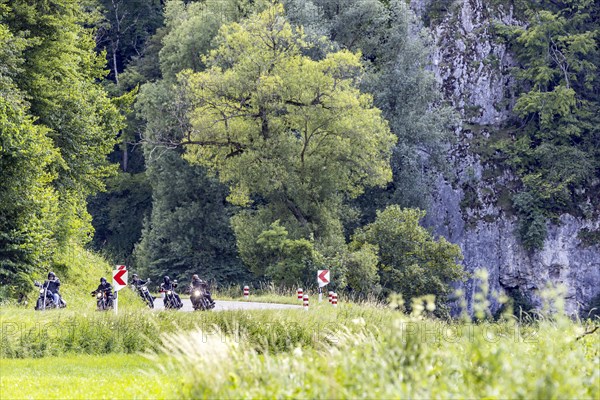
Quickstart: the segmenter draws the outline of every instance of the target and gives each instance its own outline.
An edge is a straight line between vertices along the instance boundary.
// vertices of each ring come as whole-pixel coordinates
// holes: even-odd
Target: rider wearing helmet
[[[215,304],[213,299],[212,299],[210,291],[207,282],[199,278],[200,277],[196,274],[192,275],[192,280],[190,286],[190,293],[195,289],[197,288],[202,290],[206,298],[210,301],[211,305]]]
[[[172,291],[178,303],[180,309],[183,306],[182,302],[179,296],[174,290],[178,286],[177,281],[171,281],[169,277],[170,276],[164,276],[163,281],[160,286],[161,287],[161,291]]]
[[[145,280],[145,281],[140,279],[137,274],[133,274],[132,279],[132,285],[133,285],[137,288],[140,286],[147,284],[149,281],[150,283],[150,279]]]
[[[102,277],[101,279],[100,277],[100,284],[96,290],[92,292],[93,295],[99,292],[106,292],[107,296],[108,299],[112,299],[113,295],[112,294],[112,288],[111,284],[107,282],[106,278]]]
[[[60,281],[53,272],[49,272],[47,278],[48,278],[44,283],[43,288],[46,288],[48,292],[52,294],[54,305],[58,306],[60,302],[60,297],[59,293]]]

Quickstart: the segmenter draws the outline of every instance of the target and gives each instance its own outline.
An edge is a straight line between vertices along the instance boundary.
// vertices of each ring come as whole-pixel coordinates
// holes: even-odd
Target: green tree
[[[188,278],[191,273],[199,273],[205,278],[223,282],[240,280],[247,273],[237,256],[233,233],[229,224],[229,218],[232,212],[225,200],[227,194],[226,187],[207,174],[205,169],[198,165],[193,165],[183,158],[179,143],[190,129],[187,117],[190,107],[183,95],[183,91],[172,79],[166,78],[157,82],[143,84],[136,107],[140,116],[145,120],[144,133],[144,151],[147,169],[148,182],[152,187],[152,210],[144,225],[141,240],[134,253],[136,266],[155,279],[166,274]]]
[[[277,284],[287,286],[307,283],[306,278],[315,274],[322,262],[322,257],[314,248],[314,244],[307,239],[289,239],[287,230],[276,220],[266,229],[259,233],[247,247],[240,247],[240,253],[256,277],[267,277]]]
[[[151,178],[153,197],[152,212],[144,227],[141,240],[135,250],[136,265],[140,271],[157,280],[166,275],[187,279],[194,273],[198,273],[205,279],[210,279],[222,282],[235,282],[245,276],[245,270],[237,257],[234,237],[229,224],[229,210],[225,202],[225,188],[213,179],[206,176],[206,172],[199,166],[190,166],[181,156],[179,150],[167,150],[162,154],[160,163],[150,162],[148,173]]]
[[[596,178],[600,173],[600,159],[598,149],[600,141],[600,80],[598,76],[599,51],[598,5],[591,0],[547,1],[528,4],[525,17],[528,23],[523,26],[497,25],[498,33],[507,39],[519,62],[515,72],[522,89],[514,108],[520,126],[513,141],[503,141],[499,148],[505,156],[505,162],[521,177],[522,187],[512,199],[520,219],[519,233],[525,246],[530,249],[542,248],[546,233],[546,220],[568,211],[590,218],[600,205],[599,186]]]
[[[438,304],[443,305],[452,290],[452,284],[463,280],[466,276],[462,266],[458,262],[463,259],[459,246],[450,243],[442,237],[437,240],[424,228],[419,225],[419,221],[425,216],[425,212],[414,209],[403,209],[397,205],[392,205],[382,211],[378,211],[376,221],[359,229],[353,236],[351,246],[356,249],[360,249],[366,246],[377,246],[379,259],[378,270],[381,284],[385,293],[395,292],[400,294],[408,301],[413,298],[431,294],[436,296]]]
[[[163,23],[162,5],[160,0],[95,0],[100,4],[99,11],[102,15],[102,19],[94,22],[97,29],[97,41],[99,49],[106,49],[111,70],[110,77],[119,85],[119,75],[124,69],[130,58],[141,56],[146,42]]]
[[[26,44],[25,40],[14,36],[5,24],[0,23],[0,170],[2,175],[0,184],[0,300],[27,290],[32,285],[31,274],[39,270],[41,265],[49,264],[55,244],[53,228],[57,221],[56,193],[51,184],[56,176],[48,167],[58,159],[58,154],[47,134],[49,129],[34,124],[34,120],[28,113],[28,105],[12,80],[18,73],[23,61],[21,54]],[[0,4],[0,18],[7,12]]]
[[[378,295],[381,291],[379,272],[379,265],[378,246],[367,243],[359,243],[355,241],[349,244],[349,250],[343,260],[343,264],[341,270],[339,286],[348,290],[352,293],[362,295],[373,294]]]
[[[226,203],[227,189],[200,166],[191,164],[182,158],[181,142],[191,129],[188,118],[190,107],[189,101],[182,95],[184,89],[176,82],[176,74],[184,68],[202,68],[201,55],[209,51],[220,24],[241,18],[262,3],[239,0],[186,3],[177,0],[166,2],[165,27],[159,30],[156,35],[164,45],[156,52],[163,79],[142,86],[137,107],[140,117],[145,120],[144,133],[147,174],[153,188],[153,209],[150,217],[146,222],[141,241],[135,252],[136,264],[156,277],[166,273],[182,275],[192,271],[220,281],[236,281],[247,275],[235,248],[235,240],[229,221],[233,209]]]
[[[434,46],[429,30],[419,27],[420,23],[405,2],[400,0],[382,1],[376,0],[285,0],[287,14],[292,22],[304,26],[308,39],[319,51],[317,56],[322,57],[333,48],[342,48],[361,53],[366,72],[359,88],[373,95],[374,105],[382,111],[384,117],[389,121],[390,129],[399,138],[390,159],[394,179],[384,188],[371,188],[360,198],[359,205],[365,214],[364,220],[372,220],[375,216],[375,210],[390,204],[426,208],[432,186],[432,178],[445,168],[445,149],[451,137],[451,127],[456,119],[453,111],[442,103],[441,91],[433,73],[427,69],[431,59]],[[323,36],[330,40],[324,43]]]
[[[135,245],[140,241],[144,219],[149,217],[151,211],[152,195],[152,187],[145,172],[135,174],[122,172],[107,182],[107,192],[103,192],[89,199],[88,207],[93,218],[92,222],[95,230],[94,238],[91,245],[96,250],[100,252],[108,259],[113,260],[119,264],[133,265],[134,260],[132,256]]]
[[[109,164],[106,157],[112,150],[117,134],[122,127],[123,118],[119,111],[98,82],[106,75],[104,55],[95,53],[95,43],[92,30],[84,27],[87,16],[78,0],[49,0],[37,2],[16,1],[10,2],[10,11],[3,16],[4,23],[16,37],[26,37],[26,46],[23,51],[24,62],[14,77],[14,82],[30,104],[29,112],[36,120],[35,124],[45,126],[48,130],[47,136],[51,138],[60,155],[52,165],[56,175],[54,186],[59,196],[59,207],[60,217],[53,231],[60,244],[65,244],[70,240],[88,241],[92,231],[89,214],[86,209],[86,200],[88,196],[104,188],[104,179],[115,171],[115,167]]]
[[[363,193],[365,187],[385,184],[390,180],[389,155],[395,140],[379,110],[373,107],[371,96],[361,93],[356,86],[362,74],[362,65],[359,56],[348,51],[332,52],[317,62],[302,54],[309,47],[300,28],[293,28],[285,19],[282,6],[275,6],[240,23],[224,26],[216,40],[219,46],[203,59],[208,69],[199,73],[185,72],[179,76],[193,107],[190,117],[192,128],[184,138],[187,149],[186,158],[207,167],[218,174],[219,179],[230,186],[229,201],[240,206],[255,205],[265,215],[278,215],[266,223],[279,219],[295,238],[315,239],[319,243],[341,235],[340,210],[345,201]]]

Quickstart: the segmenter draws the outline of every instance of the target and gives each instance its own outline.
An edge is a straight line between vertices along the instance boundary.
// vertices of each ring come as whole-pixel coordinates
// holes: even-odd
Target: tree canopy
[[[232,203],[244,206],[251,204],[251,197],[262,198],[265,203],[285,213],[303,229],[307,238],[312,233],[316,239],[326,231],[323,225],[328,213],[335,214],[336,207],[347,198],[353,198],[362,193],[366,186],[385,185],[391,178],[389,159],[395,139],[378,109],[373,106],[371,96],[360,92],[357,85],[361,77],[362,67],[359,55],[344,50],[329,54],[321,60],[313,60],[301,53],[308,47],[301,28],[293,28],[283,14],[283,6],[275,6],[242,22],[224,26],[216,40],[220,45],[206,57],[207,70],[199,73],[185,72],[179,75],[193,106],[190,118],[192,128],[185,139],[188,159],[206,166],[218,174],[219,179],[230,186],[231,193],[228,198]]]
[[[2,95],[0,101],[2,189],[0,197],[0,237],[0,248],[2,267],[2,285],[10,290],[22,282],[31,283],[31,274],[50,264],[59,246],[65,246],[72,241],[87,242],[92,229],[86,207],[86,197],[104,188],[104,179],[115,170],[106,157],[111,150],[123,121],[117,102],[110,100],[98,81],[104,77],[104,55],[96,53],[92,30],[84,27],[87,15],[81,4],[73,0],[53,0],[41,2],[19,2],[0,3],[0,83]]]

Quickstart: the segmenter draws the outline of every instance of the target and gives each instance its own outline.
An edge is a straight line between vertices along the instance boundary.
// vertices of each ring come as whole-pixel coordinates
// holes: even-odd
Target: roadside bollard
[[[338,297],[337,298],[337,293],[333,293],[332,296],[332,303],[333,307],[337,307]]]
[[[248,300],[249,298],[249,286],[244,286],[243,291],[243,295],[245,300]]]
[[[329,303],[332,303],[332,297],[334,292],[333,291],[329,291],[328,294],[328,299]]]
[[[297,291],[297,297],[299,301],[302,301],[303,299],[303,290],[302,288],[298,288]]]
[[[308,311],[309,307],[309,298],[307,294],[306,293],[303,297],[303,302],[304,310],[307,311]]]

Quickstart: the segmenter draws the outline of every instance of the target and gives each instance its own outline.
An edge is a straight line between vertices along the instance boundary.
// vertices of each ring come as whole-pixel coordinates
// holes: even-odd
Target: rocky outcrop
[[[497,188],[515,179],[506,171],[494,171],[492,180],[483,178],[495,166],[486,163],[472,148],[474,140],[483,138],[509,117],[515,99],[510,68],[514,66],[514,61],[506,46],[495,39],[492,32],[493,21],[517,24],[511,6],[495,5],[478,0],[460,0],[449,5],[446,13],[432,24],[438,48],[433,58],[434,70],[443,88],[445,96],[462,114],[464,126],[456,132],[458,139],[450,154],[454,169],[452,178],[439,179],[426,221],[437,233],[460,245],[464,256],[464,265],[468,271],[484,268],[489,271],[491,291],[514,293],[519,292],[527,294],[534,305],[540,305],[539,290],[549,285],[563,284],[566,288],[565,305],[570,314],[589,307],[591,301],[600,294],[600,246],[585,246],[577,236],[582,229],[600,230],[600,220],[582,220],[569,215],[560,216],[560,223],[548,225],[548,236],[541,251],[529,252],[521,246],[516,236],[517,220],[500,205],[503,199]],[[433,3],[428,0],[412,1],[412,8],[419,14],[426,13]],[[475,288],[471,280],[465,286],[469,305]],[[492,312],[501,306],[492,298]]]
[[[565,307],[567,312],[574,313],[587,309],[600,290],[600,248],[596,246],[586,246],[578,237],[578,233],[585,228],[592,230],[600,229],[600,221],[581,220],[569,215],[563,215],[558,225],[549,225],[547,238],[541,251],[528,252],[520,244],[515,233],[517,222],[515,217],[508,216],[492,205],[487,206],[485,215],[494,216],[493,220],[489,222],[483,217],[470,224],[466,222],[469,210],[463,210],[461,204],[464,194],[462,189],[454,187],[447,182],[440,180],[426,220],[428,225],[434,227],[436,234],[445,236],[452,242],[460,245],[464,256],[464,266],[470,273],[480,269],[487,269],[489,274],[490,291],[501,293],[512,293],[516,291],[528,294],[534,306],[541,306],[540,291],[550,285],[562,285],[566,288]],[[465,286],[469,308],[476,285],[471,280]],[[495,298],[491,298],[491,309],[494,313],[501,306]]]

